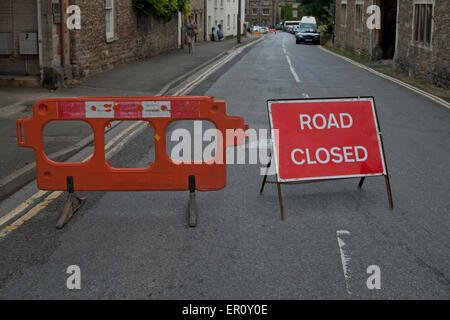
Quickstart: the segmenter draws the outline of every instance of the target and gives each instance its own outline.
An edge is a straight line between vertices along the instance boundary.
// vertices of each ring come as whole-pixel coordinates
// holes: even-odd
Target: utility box
[[[0,55],[12,55],[13,53],[13,33],[0,33]]]
[[[37,55],[38,53],[38,46],[37,33],[35,32],[21,32],[20,35],[19,41],[20,45],[20,54],[23,55]]]

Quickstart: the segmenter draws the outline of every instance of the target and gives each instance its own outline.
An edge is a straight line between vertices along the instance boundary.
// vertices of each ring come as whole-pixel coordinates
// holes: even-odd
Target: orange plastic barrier
[[[189,190],[189,177],[195,176],[195,190],[204,191],[218,190],[226,187],[226,161],[219,161],[219,163],[177,164],[168,156],[166,149],[166,129],[171,122],[179,120],[207,120],[212,122],[225,138],[227,129],[249,129],[242,117],[226,116],[226,105],[224,101],[217,101],[212,97],[160,97],[116,98],[63,98],[47,99],[36,102],[33,107],[34,113],[32,118],[17,120],[17,134],[19,146],[33,148],[36,153],[37,177],[38,187],[43,190],[68,190],[68,181],[74,191],[140,191],[163,190]],[[105,142],[104,131],[112,120],[145,120],[155,129],[155,161],[148,169],[114,169],[105,159]],[[87,122],[93,129],[95,141],[95,150],[92,158],[82,163],[58,163],[49,159],[44,152],[43,143],[43,129],[48,122],[56,120],[79,120]],[[217,158],[226,155],[226,143],[218,144]],[[243,138],[234,140],[235,146],[243,143]]]

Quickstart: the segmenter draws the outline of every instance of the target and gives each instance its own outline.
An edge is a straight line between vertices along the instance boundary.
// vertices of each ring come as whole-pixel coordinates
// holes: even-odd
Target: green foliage
[[[187,0],[132,0],[134,7],[144,15],[151,15],[168,20],[169,20],[179,11],[185,12],[185,10],[189,5]]]
[[[330,5],[336,1],[333,0],[296,0],[301,4],[303,12],[307,15],[316,17],[318,24],[327,25],[331,26],[333,23],[330,11]]]
[[[291,5],[290,4],[286,4],[281,6],[281,17],[283,21],[286,21],[293,20],[293,10]]]

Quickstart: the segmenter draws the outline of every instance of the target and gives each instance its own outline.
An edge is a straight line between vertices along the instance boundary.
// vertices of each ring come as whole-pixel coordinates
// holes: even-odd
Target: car
[[[257,26],[253,26],[252,28],[252,32],[255,33],[259,33],[261,28],[262,27]]]
[[[259,30],[261,34],[265,34],[269,33],[269,29],[266,27],[261,27],[260,30]]]
[[[316,24],[302,23],[300,26],[299,30],[295,35],[296,40],[296,44],[299,44],[303,42],[307,43],[311,43],[320,44],[320,33],[318,33]]]

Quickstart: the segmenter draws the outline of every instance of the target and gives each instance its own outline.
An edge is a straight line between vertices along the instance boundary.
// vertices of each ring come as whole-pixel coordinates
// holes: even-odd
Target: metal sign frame
[[[272,153],[273,157],[267,166],[266,176],[265,174],[260,191],[262,195],[266,183],[271,184],[277,184],[281,215],[281,220],[285,219],[281,188],[281,184],[301,184],[326,181],[360,178],[360,181],[357,187],[362,188],[364,182],[366,177],[384,176],[385,180],[389,204],[389,208],[392,210],[394,208],[391,188],[383,141],[374,97],[372,96],[362,96],[360,97],[346,97],[324,98],[304,98],[282,99],[271,99],[267,100],[268,115],[272,139]],[[279,173],[279,163],[277,156],[275,141],[273,138],[275,135],[272,117],[271,105],[276,103],[291,102],[301,102],[309,101],[314,102],[353,101],[370,101],[371,103],[377,134],[380,154],[383,167],[383,172],[372,174],[363,174],[320,177],[285,179],[281,179]],[[272,159],[275,163],[277,181],[268,181],[267,178],[268,171],[272,163]]]

